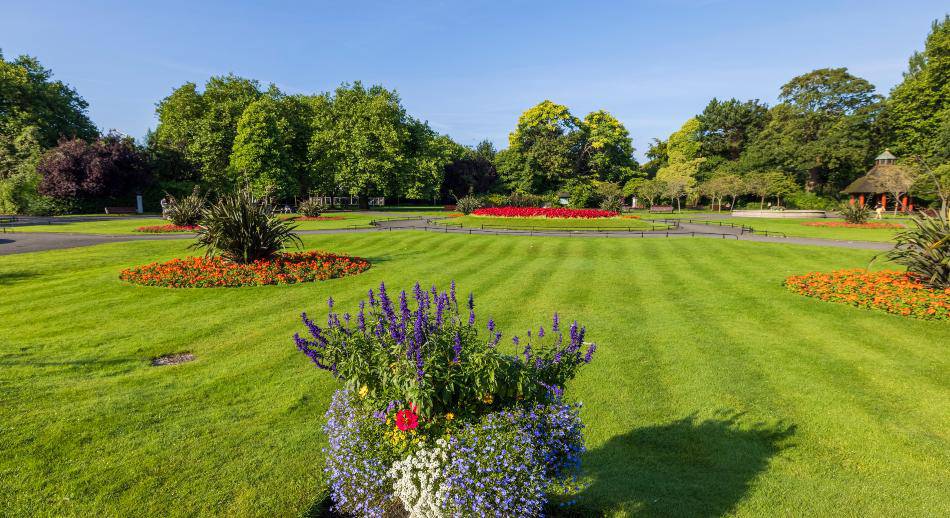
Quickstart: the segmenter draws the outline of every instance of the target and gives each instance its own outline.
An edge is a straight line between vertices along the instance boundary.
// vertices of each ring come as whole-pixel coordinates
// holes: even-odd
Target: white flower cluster
[[[393,487],[395,496],[401,500],[410,518],[436,518],[444,516],[447,496],[444,486],[444,467],[448,460],[448,452],[446,440],[440,438],[433,449],[421,449],[402,460],[394,463],[388,473],[389,477],[395,480]]]

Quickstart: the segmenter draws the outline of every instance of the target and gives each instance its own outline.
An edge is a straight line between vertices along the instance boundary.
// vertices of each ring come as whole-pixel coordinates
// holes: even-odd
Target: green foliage
[[[297,209],[297,212],[302,215],[308,217],[319,217],[326,209],[326,208],[321,200],[317,198],[308,198],[299,202]]]
[[[812,192],[802,191],[797,191],[786,195],[785,199],[790,209],[815,210],[832,210],[838,207],[838,202],[830,198],[822,196]]]
[[[938,290],[950,289],[950,221],[945,217],[930,217],[926,215],[912,216],[912,225],[897,234],[895,247],[885,255],[889,260],[905,266],[909,272],[921,279],[926,284]]]
[[[613,182],[625,182],[637,174],[637,165],[633,158],[634,150],[631,139],[627,130],[620,121],[604,110],[600,110],[587,114],[582,123],[585,140],[583,152],[588,172],[597,180]]]
[[[576,181],[568,186],[569,198],[569,207],[578,209],[591,207],[595,205],[597,200],[596,192],[594,187],[591,183],[583,181]]]
[[[457,200],[456,207],[458,211],[466,215],[470,214],[477,209],[482,207],[482,202],[480,198],[472,195],[468,195]]]
[[[844,203],[839,206],[839,212],[846,222],[854,224],[862,224],[867,222],[870,217],[870,211],[864,206],[858,203]]]
[[[164,211],[164,215],[172,224],[180,226],[197,226],[202,218],[202,214],[206,205],[206,196],[201,194],[199,186],[194,186],[192,193],[183,197],[177,198],[171,195],[167,195],[169,201]]]
[[[624,197],[622,189],[620,185],[612,182],[597,182],[595,185],[599,209],[606,210],[620,212],[624,204]]]
[[[291,222],[277,217],[272,207],[264,200],[256,199],[250,190],[243,189],[235,193],[223,196],[215,203],[203,211],[201,221],[202,225],[198,228],[196,242],[191,246],[205,249],[207,256],[217,255],[236,263],[248,263],[258,260],[271,258],[285,248],[289,244],[301,245],[299,237],[292,231],[297,227]]]
[[[757,100],[742,102],[735,99],[723,101],[713,98],[697,118],[699,125],[699,139],[702,155],[708,158],[719,156],[731,160],[738,160],[745,148],[765,126],[768,120],[768,107]]]
[[[941,136],[950,133],[946,128],[950,120],[950,14],[942,19],[934,21],[922,52],[916,52],[910,59],[909,66],[902,82],[892,90],[886,105],[886,123],[893,136],[894,150],[901,156],[917,154],[927,157],[946,156],[950,151],[950,143]]]

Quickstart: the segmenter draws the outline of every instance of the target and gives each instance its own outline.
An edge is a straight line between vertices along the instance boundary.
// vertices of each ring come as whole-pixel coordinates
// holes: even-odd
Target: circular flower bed
[[[534,217],[557,218],[582,218],[586,219],[615,217],[619,213],[612,211],[593,209],[548,208],[532,207],[513,207],[507,206],[503,207],[480,208],[475,210],[472,214],[479,216],[510,217]]]
[[[831,221],[827,222],[803,222],[802,225],[816,227],[849,228],[878,229],[901,229],[906,227],[904,225],[891,223],[852,223],[841,221]]]
[[[199,227],[190,225],[184,225],[164,224],[166,225],[145,226],[139,227],[135,229],[136,232],[151,233],[164,233],[187,232],[193,232]]]
[[[320,251],[283,254],[269,260],[261,260],[246,264],[233,263],[218,257],[191,257],[129,268],[121,272],[119,279],[140,285],[178,288],[195,287],[228,287],[291,284],[336,278],[362,273],[370,267],[370,263],[362,258],[338,255]]]
[[[830,273],[815,272],[787,278],[784,284],[793,292],[827,301],[847,304],[864,308],[880,310],[900,315],[933,320],[950,320],[950,288],[943,290],[930,289],[906,272],[892,271],[869,272],[861,269],[835,271]]]

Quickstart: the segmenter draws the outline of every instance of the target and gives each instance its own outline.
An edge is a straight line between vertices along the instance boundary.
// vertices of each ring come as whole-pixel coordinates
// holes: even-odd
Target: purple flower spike
[[[556,311],[553,315],[552,331],[554,332],[558,332],[559,330],[559,316],[557,312]]]
[[[473,293],[470,293],[469,295],[468,302],[468,306],[471,311],[474,307],[474,297]]]
[[[375,306],[377,305],[377,301],[375,298],[373,289],[369,289],[368,291],[369,301],[370,306]]]
[[[457,304],[456,297],[456,284],[455,280],[451,280],[450,290],[450,294],[451,300],[453,304]]]
[[[545,333],[542,325],[541,327],[540,325],[537,336],[542,339],[545,335]]]
[[[462,348],[460,335],[457,332],[454,337],[454,341],[453,350],[454,355],[453,362],[460,362],[460,356]]]
[[[469,325],[474,325],[475,321],[475,314],[473,310],[470,311],[469,321]]]
[[[334,301],[332,297],[332,296],[328,298],[327,302],[329,309],[331,309],[332,310],[334,306]]]
[[[490,318],[487,324],[487,328],[490,332],[494,332],[495,330],[495,323],[493,319],[491,318]]]
[[[592,359],[592,357],[596,349],[596,344],[592,343],[591,343],[584,357],[585,364],[586,363],[590,363]]]
[[[519,345],[520,340],[518,336],[513,336],[512,339],[514,345]]]

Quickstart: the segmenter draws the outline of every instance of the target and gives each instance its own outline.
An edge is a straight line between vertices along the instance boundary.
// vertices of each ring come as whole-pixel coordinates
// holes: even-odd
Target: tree
[[[633,157],[634,148],[631,139],[627,130],[620,121],[604,110],[600,110],[588,114],[582,122],[583,140],[582,157],[585,162],[586,171],[596,179],[609,182],[625,182],[636,174],[636,163]]]
[[[701,146],[700,137],[700,121],[695,117],[687,120],[676,132],[672,133],[666,143],[666,153],[669,163],[685,163],[696,159],[700,157]]]
[[[697,118],[699,125],[699,140],[702,155],[708,158],[719,156],[731,161],[738,160],[745,148],[765,126],[768,120],[768,107],[757,100],[742,102],[735,99],[723,101],[713,98]]]
[[[946,221],[950,221],[950,162],[945,162],[933,167],[922,156],[918,155],[913,158],[918,170],[912,175],[916,178],[915,186],[922,192],[934,194],[939,198],[941,204],[940,213],[940,217]]]
[[[702,157],[685,162],[671,163],[657,172],[656,180],[663,183],[666,187],[665,195],[671,199],[676,201],[677,207],[677,211],[681,209],[681,198],[690,195],[693,191],[696,184],[695,174],[703,160]]]
[[[27,126],[11,142],[6,142],[7,135],[0,134],[0,213],[13,214],[30,213],[37,203],[38,194],[37,190],[40,178],[36,171],[36,167],[42,153],[42,149],[39,140],[38,129],[34,126]]]
[[[509,136],[509,153],[505,160],[498,164],[501,175],[511,189],[534,193],[547,192],[556,189],[569,180],[577,176],[578,166],[581,162],[580,148],[583,140],[580,122],[570,112],[567,107],[546,100],[527,110],[520,116],[515,129]]]
[[[941,125],[950,118],[950,14],[942,19],[934,21],[922,52],[915,52],[909,61],[908,71],[904,75],[903,81],[892,90],[886,105],[886,123],[893,135],[893,147],[899,155],[931,157],[949,147],[940,139]]]
[[[133,193],[149,184],[151,177],[144,152],[137,147],[131,137],[111,133],[91,143],[78,139],[65,140],[42,155],[36,170],[43,176],[38,188],[41,194],[61,199],[113,198]]]
[[[283,199],[307,194],[307,175],[297,169],[293,154],[294,129],[283,110],[280,101],[269,96],[265,96],[251,103],[245,110],[238,122],[236,135],[230,159],[230,169],[235,178],[239,179],[240,183],[249,186],[256,196],[274,195]]]
[[[353,84],[340,86],[329,99],[330,108],[316,125],[309,148],[311,158],[318,166],[332,173],[335,188],[352,195],[359,195],[361,207],[368,208],[368,197],[372,195],[396,196],[402,194],[402,189],[408,182],[406,177],[409,164],[407,152],[412,135],[408,117],[396,93],[379,86],[373,86],[367,89],[359,81]]]
[[[650,206],[656,205],[656,201],[662,197],[669,190],[667,185],[663,181],[655,179],[650,179],[634,178],[627,183],[624,188],[624,194],[634,196],[645,199],[649,202]]]
[[[36,138],[42,148],[53,147],[61,138],[93,139],[98,133],[86,112],[88,104],[73,88],[62,82],[53,80],[51,71],[42,67],[36,58],[23,55],[11,61],[6,61],[0,52],[0,135],[5,135],[9,143],[27,127],[36,127]]]
[[[493,161],[497,154],[492,143],[486,140],[481,142],[473,149],[465,149],[444,167],[444,178],[441,190],[442,200],[451,201],[453,197],[460,198],[468,194],[487,194],[498,179],[498,174]]]
[[[775,169],[802,175],[806,190],[813,191],[825,188],[836,191],[864,172],[866,164],[872,155],[872,129],[880,109],[880,96],[874,94],[874,87],[865,80],[849,74],[845,68],[818,70],[796,77],[783,86],[780,98],[783,102],[771,109],[769,123],[756,137],[741,158],[742,168],[748,171]]]
[[[764,208],[766,197],[772,195],[781,196],[793,192],[798,187],[790,177],[783,172],[776,170],[772,170],[758,173],[750,173],[745,176],[744,180],[746,187],[750,193],[760,197],[760,209]]]

